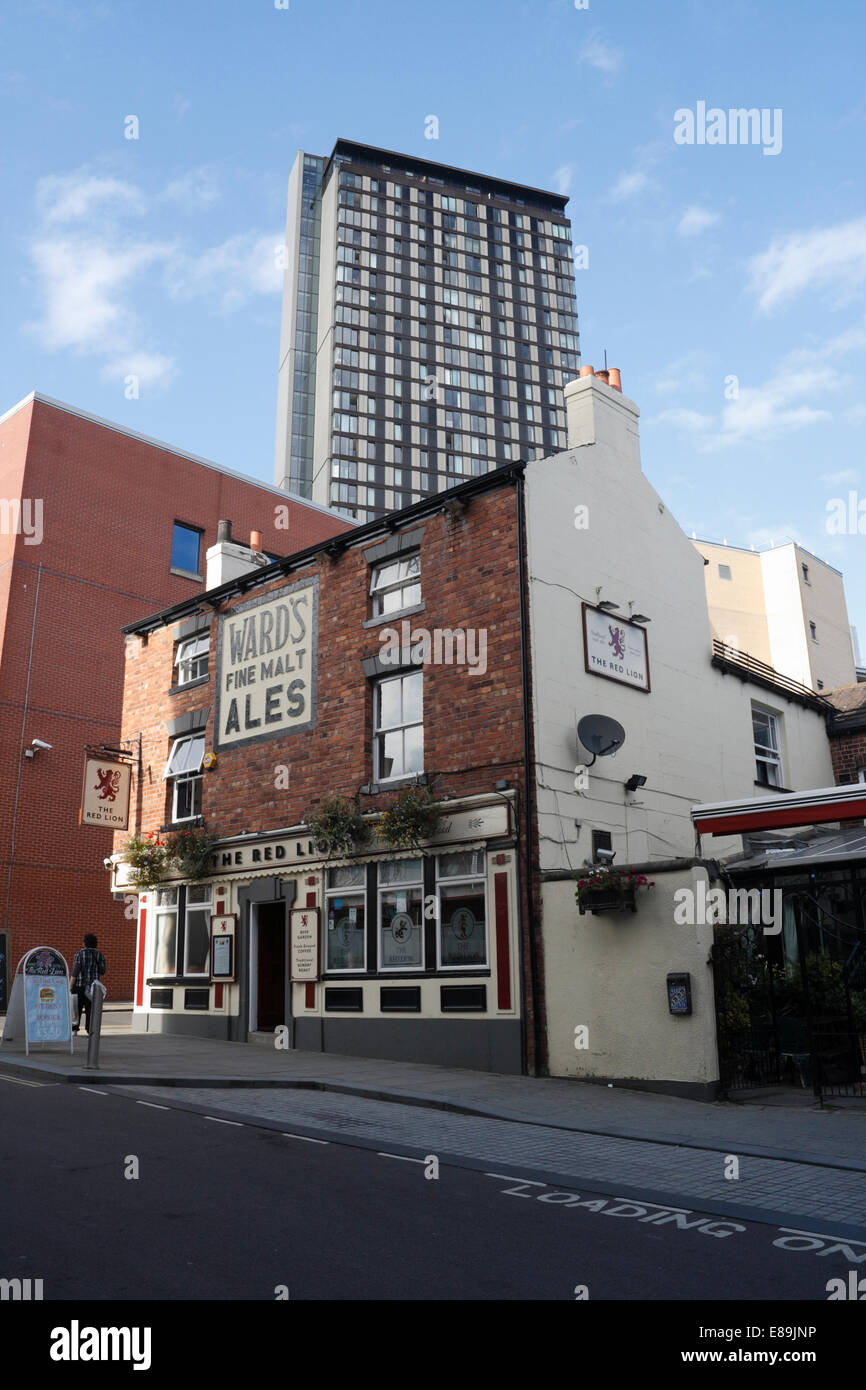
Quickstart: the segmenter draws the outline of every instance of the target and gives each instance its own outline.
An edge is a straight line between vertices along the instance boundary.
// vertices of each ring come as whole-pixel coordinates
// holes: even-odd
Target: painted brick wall
[[[10,931],[10,971],[24,951],[33,945],[53,944],[70,958],[85,931],[95,931],[107,956],[109,998],[132,998],[135,920],[109,895],[103,861],[112,849],[112,833],[78,825],[84,746],[90,743],[116,743],[120,735],[124,662],[123,625],[201,591],[203,584],[169,573],[174,520],[203,528],[202,560],[222,517],[232,519],[235,536],[242,541],[259,528],[265,549],[285,555],[346,529],[346,523],[255,483],[232,478],[184,456],[37,400],[0,422],[0,497],[42,498],[44,534],[41,545],[25,545],[23,537],[0,536],[0,925]],[[35,736],[54,745],[31,760],[20,756]]]

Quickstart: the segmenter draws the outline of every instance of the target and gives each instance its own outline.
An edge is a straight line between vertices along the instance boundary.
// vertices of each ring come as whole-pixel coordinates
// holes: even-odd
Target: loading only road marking
[[[635,1220],[642,1224],[658,1226],[673,1224],[676,1230],[689,1230],[719,1238],[724,1238],[747,1231],[747,1226],[730,1219],[702,1215],[692,1209],[657,1203],[642,1198],[639,1203],[629,1198],[613,1197],[582,1199],[579,1193],[549,1188],[548,1184],[507,1175],[485,1172],[486,1176],[515,1185],[501,1190],[503,1194],[570,1208],[584,1208],[601,1215]],[[778,1226],[772,1244],[776,1248],[797,1253],[812,1253],[817,1256],[842,1255],[851,1263],[866,1263],[866,1240]]]

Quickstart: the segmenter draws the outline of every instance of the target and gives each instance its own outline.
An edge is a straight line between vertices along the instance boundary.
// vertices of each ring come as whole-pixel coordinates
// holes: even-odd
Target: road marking
[[[236,1122],[208,1115],[205,1115],[204,1118],[213,1122],[220,1123],[237,1127],[245,1127],[242,1122]]]
[[[4,1080],[13,1084],[35,1087],[40,1087],[45,1085],[47,1083],[40,1083],[35,1081],[22,1079],[9,1076],[0,1076],[0,1079]]]
[[[78,1086],[78,1089],[87,1094],[92,1094],[96,1095],[107,1096],[109,1093],[90,1086]]]
[[[308,1136],[285,1132],[280,1132],[283,1136],[303,1141],[327,1146],[330,1142]]]
[[[518,1182],[527,1185],[533,1185],[541,1187],[547,1186],[546,1183],[529,1180],[515,1177],[512,1175],[505,1175],[488,1172],[484,1175],[511,1182]]]
[[[169,1107],[149,1102],[144,1102],[139,1100],[134,1103],[150,1108],[154,1108],[165,1111],[169,1109]]]
[[[379,1156],[386,1157],[398,1160],[411,1162],[423,1165],[426,1160],[381,1151],[377,1151]]]

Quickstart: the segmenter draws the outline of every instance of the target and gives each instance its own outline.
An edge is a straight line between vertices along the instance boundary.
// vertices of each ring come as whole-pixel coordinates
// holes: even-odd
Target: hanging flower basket
[[[157,832],[151,832],[144,836],[135,835],[130,837],[123,849],[123,858],[130,867],[130,885],[140,891],[145,891],[157,885],[163,880],[169,864],[165,842],[159,838]]]
[[[201,827],[180,830],[172,833],[166,843],[166,853],[169,864],[177,870],[186,881],[200,881],[210,874],[213,849],[218,837]]]
[[[400,791],[391,805],[381,816],[377,826],[377,836],[380,841],[397,848],[417,848],[421,842],[434,839],[442,820],[442,813],[432,795],[425,789],[418,787],[407,787]]]
[[[629,910],[637,912],[636,894],[639,888],[651,888],[655,886],[645,875],[632,873],[627,870],[602,869],[588,873],[577,880],[575,896],[581,916],[590,911],[594,914]]]
[[[324,799],[316,808],[305,815],[304,822],[316,849],[325,856],[332,857],[352,854],[364,846],[370,837],[370,827],[355,804],[344,798],[335,796]]]

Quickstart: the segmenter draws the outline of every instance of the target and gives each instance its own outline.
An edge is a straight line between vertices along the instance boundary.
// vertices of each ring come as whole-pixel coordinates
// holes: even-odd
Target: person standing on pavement
[[[71,981],[71,987],[78,995],[79,1023],[72,1028],[77,1033],[86,1012],[86,1032],[90,1032],[91,1000],[86,992],[94,981],[101,979],[106,970],[106,962],[104,954],[97,950],[98,942],[96,934],[88,933],[84,936],[83,949],[77,951],[74,957]]]

